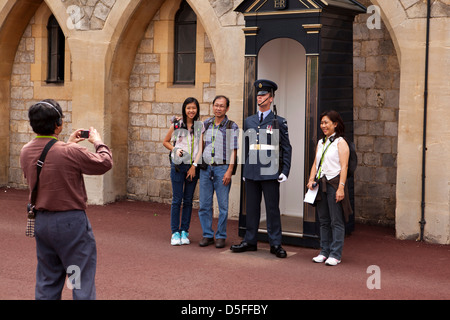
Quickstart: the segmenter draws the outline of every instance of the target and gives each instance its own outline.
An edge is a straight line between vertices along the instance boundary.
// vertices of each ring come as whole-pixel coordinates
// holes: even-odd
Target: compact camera
[[[176,130],[181,128],[181,124],[179,120],[176,120],[174,123],[174,129]]]
[[[80,134],[80,138],[87,138],[85,139],[89,138],[90,131],[88,130],[82,130]]]
[[[28,205],[27,203],[27,214],[29,219],[34,219],[36,214],[35,206],[29,203]]]

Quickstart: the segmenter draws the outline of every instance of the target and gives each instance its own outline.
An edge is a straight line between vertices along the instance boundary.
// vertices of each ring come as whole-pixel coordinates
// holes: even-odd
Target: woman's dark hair
[[[188,97],[184,102],[182,106],[182,110],[183,126],[186,127],[187,127],[187,118],[186,109],[187,105],[193,103],[195,104],[197,108],[197,112],[193,120],[196,121],[200,118],[200,108],[199,103],[197,99],[192,97]]]
[[[63,113],[59,103],[54,100],[50,99],[46,99],[35,104],[30,107],[28,113],[30,124],[34,132],[41,135],[51,135],[55,133],[56,126],[61,126],[62,124]]]
[[[321,114],[320,113],[320,117],[319,121],[321,121],[324,116],[327,116],[333,123],[337,123],[337,125],[335,129],[336,137],[344,137],[345,133],[345,126],[343,121],[339,113],[333,110],[329,110],[331,111],[326,111]]]

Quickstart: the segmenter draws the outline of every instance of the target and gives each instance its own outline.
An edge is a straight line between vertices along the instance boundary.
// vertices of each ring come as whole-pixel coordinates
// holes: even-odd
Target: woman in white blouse
[[[318,256],[314,257],[313,261],[317,263],[325,262],[326,265],[336,265],[341,262],[345,233],[344,210],[343,212],[342,199],[348,201],[347,194],[349,190],[345,187],[347,175],[349,154],[349,147],[344,138],[345,127],[342,119],[338,112],[332,111],[325,112],[320,115],[320,126],[325,138],[319,140],[317,148],[315,160],[310,172],[310,177],[307,186],[311,190],[318,186],[319,190],[317,196],[317,209],[320,226],[320,242],[321,250]]]

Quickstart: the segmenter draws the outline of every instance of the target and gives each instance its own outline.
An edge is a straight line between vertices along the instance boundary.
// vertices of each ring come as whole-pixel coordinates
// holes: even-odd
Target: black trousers
[[[282,236],[281,229],[281,222],[279,206],[280,192],[280,183],[276,180],[270,180],[260,181],[245,179],[246,195],[246,233],[244,239],[244,241],[255,246],[257,242],[257,236],[260,219],[262,194],[264,198],[266,208],[267,224],[267,230],[269,238],[269,242],[271,246],[281,245],[281,240]]]

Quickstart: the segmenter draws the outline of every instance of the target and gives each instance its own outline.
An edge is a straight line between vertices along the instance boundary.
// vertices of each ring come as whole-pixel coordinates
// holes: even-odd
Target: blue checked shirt
[[[238,144],[239,132],[237,123],[232,123],[231,129],[227,130],[227,122],[229,121],[226,115],[224,119],[217,127],[214,122],[215,118],[213,117],[208,119],[203,123],[202,134],[203,134],[204,148],[203,156],[208,165],[214,163],[219,164],[230,163],[231,151],[239,149]],[[227,148],[227,139],[229,142],[229,148]]]

